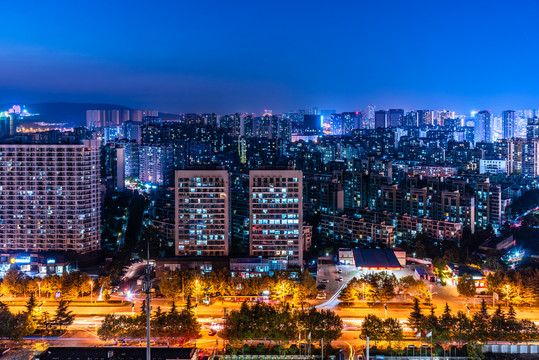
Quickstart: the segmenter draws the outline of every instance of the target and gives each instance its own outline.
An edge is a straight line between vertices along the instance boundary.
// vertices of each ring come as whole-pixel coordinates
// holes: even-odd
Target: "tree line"
[[[104,301],[110,298],[110,277],[100,277],[97,281],[93,281],[88,274],[79,271],[65,272],[61,275],[47,275],[42,278],[26,276],[23,272],[11,267],[5,274],[2,280],[1,287],[2,293],[17,296],[25,296],[29,294],[40,295],[46,297],[52,297],[60,291],[61,298],[67,301],[72,301],[80,297],[90,295],[90,291],[99,291],[103,288],[102,295]]]
[[[230,272],[225,270],[208,272],[201,275],[199,271],[168,271],[160,277],[159,289],[166,298],[173,301],[190,296],[198,299],[215,297],[252,296],[260,296],[263,291],[269,291],[271,299],[283,299],[289,297],[299,301],[312,297],[317,293],[316,282],[313,277],[308,271],[298,272],[277,271],[274,275],[270,276],[253,277],[245,278],[231,276]]]
[[[471,316],[459,310],[454,316],[447,304],[440,316],[435,315],[433,306],[428,314],[423,313],[418,300],[415,299],[413,309],[408,318],[408,326],[413,330],[417,337],[432,339],[433,343],[444,346],[455,343],[461,345],[483,343],[490,341],[509,341],[513,343],[539,340],[539,329],[534,323],[528,320],[517,320],[515,310],[511,306],[506,313],[498,306],[495,311],[490,314],[483,300],[480,310]],[[361,328],[362,335],[367,336],[375,342],[383,340],[388,341],[391,347],[391,341],[401,341],[403,337],[403,326],[395,319],[389,318],[384,320],[372,314],[366,316]]]
[[[497,293],[500,300],[507,306],[511,305],[516,306],[528,306],[539,305],[539,269],[536,267],[527,267],[514,270],[511,269],[503,271],[499,271],[487,274],[487,292],[490,294]]]
[[[368,302],[381,303],[385,303],[391,300],[398,295],[402,295],[403,297],[420,298],[430,301],[431,294],[426,283],[421,280],[416,280],[411,276],[407,276],[397,279],[395,275],[384,272],[365,274],[359,278],[353,278],[342,291],[339,296],[339,300],[347,304],[350,304],[360,299],[363,299]]]
[[[293,310],[288,303],[277,306],[259,302],[249,306],[245,301],[239,310],[233,310],[226,313],[224,327],[220,334],[220,336],[235,345],[245,341],[262,340],[272,342],[282,345],[291,341],[303,339],[309,343],[314,342],[323,342],[327,345],[341,336],[343,324],[341,318],[331,310],[318,310],[312,307],[308,309]]]
[[[0,302],[0,338],[18,340],[26,336],[30,336],[38,333],[42,335],[47,334],[62,332],[67,326],[72,324],[74,319],[72,312],[68,310],[69,304],[68,300],[60,300],[55,313],[51,314],[41,311],[41,305],[33,294],[31,294],[25,306],[25,311],[21,312],[15,314],[11,312],[6,304]]]
[[[190,298],[188,298],[187,305],[179,311],[173,302],[170,311],[164,312],[159,306],[151,315],[150,324],[150,328],[152,339],[165,342],[169,344],[183,344],[191,339],[200,338],[200,325],[194,312]],[[98,336],[104,340],[139,340],[146,337],[147,324],[146,315],[146,304],[143,300],[139,314],[132,315],[120,315],[110,314],[105,317],[97,332]]]

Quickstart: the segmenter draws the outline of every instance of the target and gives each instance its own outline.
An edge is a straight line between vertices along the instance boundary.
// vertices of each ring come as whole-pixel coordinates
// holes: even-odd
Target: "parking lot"
[[[319,289],[326,292],[328,298],[337,291],[343,284],[347,284],[353,277],[359,278],[365,274],[379,272],[382,270],[358,270],[354,265],[338,265],[334,263],[325,262],[318,265],[317,276],[317,285]],[[407,265],[401,270],[386,270],[387,273],[395,275],[398,279],[407,276],[413,276],[415,267],[419,267],[416,265]],[[338,280],[342,277],[342,281]]]

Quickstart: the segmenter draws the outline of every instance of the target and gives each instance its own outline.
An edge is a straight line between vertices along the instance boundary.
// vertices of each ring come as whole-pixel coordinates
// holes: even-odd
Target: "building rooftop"
[[[369,249],[355,249],[353,250],[355,265],[358,268],[376,270],[398,270],[402,269],[402,267],[394,254],[393,250]]]
[[[50,347],[34,359],[39,360],[69,360],[105,359],[112,360],[146,360],[146,347]],[[155,360],[190,360],[196,357],[196,348],[169,348],[155,347],[151,349],[151,358]]]

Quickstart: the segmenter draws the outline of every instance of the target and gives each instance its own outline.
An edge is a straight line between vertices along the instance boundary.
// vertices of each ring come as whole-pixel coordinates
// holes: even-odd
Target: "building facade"
[[[175,221],[176,227],[175,236],[176,256],[227,256],[229,252],[229,213],[230,205],[229,176],[226,170],[176,170],[175,175],[175,211],[176,217]]]
[[[275,257],[287,257],[289,267],[303,267],[303,173],[299,170],[251,170],[249,179],[250,225],[250,255],[264,258]]]
[[[26,145],[0,144],[0,248],[4,251],[26,251],[30,252],[49,251],[72,251],[83,253],[99,250],[101,246],[101,209],[100,158],[99,141],[86,141],[82,144],[38,144]]]

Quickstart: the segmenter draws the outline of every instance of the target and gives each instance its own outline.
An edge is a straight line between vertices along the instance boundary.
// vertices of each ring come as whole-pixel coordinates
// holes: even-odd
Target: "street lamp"
[[[91,293],[90,291],[91,299],[91,305],[93,302],[93,286],[94,284],[92,280],[89,281],[91,288]]]
[[[195,282],[196,286],[195,291],[195,296],[196,306],[197,308],[198,302],[198,280],[197,278]]]
[[[40,293],[40,289],[41,281],[36,282],[38,283],[38,289],[39,299],[41,297]]]
[[[510,286],[509,284],[505,284],[505,288],[506,302],[506,306],[508,307],[509,296]]]

